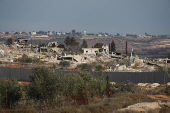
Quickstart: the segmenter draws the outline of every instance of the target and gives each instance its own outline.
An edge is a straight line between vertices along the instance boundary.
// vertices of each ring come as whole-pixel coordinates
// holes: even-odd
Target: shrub
[[[139,65],[140,64],[136,63],[135,64],[133,67],[133,68],[137,68]]]
[[[69,67],[70,66],[70,62],[68,61],[61,61],[59,65],[63,67]]]
[[[24,61],[27,63],[32,63],[32,59],[30,58],[28,58]]]
[[[166,95],[170,95],[170,86],[167,86],[165,89],[165,91]]]
[[[91,71],[92,69],[92,65],[85,63],[83,64],[81,64],[77,65],[77,68],[81,68],[79,69],[86,71]]]
[[[95,67],[97,71],[100,71],[104,68],[100,65],[98,65]]]

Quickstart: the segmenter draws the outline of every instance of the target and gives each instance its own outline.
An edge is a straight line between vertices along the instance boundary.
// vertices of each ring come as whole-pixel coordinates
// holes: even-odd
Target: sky
[[[86,33],[93,33],[106,32],[110,34],[116,35],[118,33],[122,35],[128,34],[134,34],[134,30],[136,35],[144,35],[146,31],[148,34],[155,35],[170,35],[170,0],[0,0],[0,32],[11,31],[21,32],[23,31],[27,32],[44,30],[42,31],[69,32],[74,29],[78,32],[88,31]]]

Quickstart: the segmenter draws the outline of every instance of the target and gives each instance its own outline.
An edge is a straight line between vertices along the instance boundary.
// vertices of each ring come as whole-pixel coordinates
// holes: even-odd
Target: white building
[[[32,35],[36,35],[36,32],[32,31],[31,34]]]
[[[83,31],[84,35],[86,35],[86,31]]]
[[[98,53],[100,48],[82,48],[84,54],[94,54]]]
[[[99,53],[109,54],[109,49],[108,45],[103,45],[102,48],[82,48],[84,54],[95,54],[101,52]]]

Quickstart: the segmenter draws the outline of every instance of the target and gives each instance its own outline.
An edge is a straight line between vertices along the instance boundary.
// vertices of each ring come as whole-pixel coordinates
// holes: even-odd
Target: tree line
[[[63,107],[63,106],[67,106],[74,105],[74,106],[87,105],[93,102],[93,99],[97,97],[101,99],[106,97],[110,98],[109,97],[116,92],[124,91],[131,91],[133,92],[135,88],[135,85],[130,82],[126,82],[125,84],[110,84],[109,79],[108,72],[107,74],[106,81],[104,81],[102,70],[102,66],[99,65],[95,67],[99,72],[98,78],[95,78],[90,74],[86,72],[71,73],[64,75],[62,75],[56,74],[54,70],[43,66],[41,67],[37,67],[32,69],[32,74],[30,77],[30,84],[21,85],[17,80],[13,78],[9,79],[4,78],[0,78],[0,109],[31,109],[29,108],[35,109],[40,112],[46,110]]]

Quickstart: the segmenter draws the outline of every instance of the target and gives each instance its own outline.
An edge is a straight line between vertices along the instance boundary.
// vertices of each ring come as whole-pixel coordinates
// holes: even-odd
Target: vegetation
[[[22,86],[18,83],[16,79],[8,79],[0,78],[0,112],[15,112],[19,113],[26,112],[26,113],[33,112],[43,112],[47,113],[56,112],[60,113],[61,112],[74,112],[79,113],[83,112],[92,113],[96,113],[117,112],[118,109],[124,108],[130,105],[143,102],[151,102],[155,101],[150,98],[145,94],[141,93],[141,89],[131,82],[127,81],[124,83],[109,84],[109,76],[107,72],[106,83],[104,80],[102,73],[99,73],[99,77],[95,78],[90,74],[86,72],[71,73],[64,75],[55,74],[54,69],[49,69],[45,67],[37,67],[32,69],[32,74],[30,77],[30,84]],[[97,64],[96,68],[98,71],[102,71],[102,66]],[[6,106],[6,102],[8,103],[7,106],[12,110],[3,110]],[[168,111],[170,110],[162,108],[161,112]],[[7,96],[7,101],[6,100]]]
[[[56,47],[55,42],[54,44],[53,42],[52,47]]]
[[[115,52],[116,50],[115,44],[113,40],[112,39],[111,46],[111,52]]]
[[[93,62],[91,63],[86,63],[78,64],[76,68],[80,69],[81,70],[87,71],[91,71],[95,70],[98,71],[96,67],[97,66],[102,64],[98,62]],[[102,66],[102,68],[103,68],[103,67]]]
[[[21,62],[28,63],[32,63],[30,62],[34,61],[25,54],[23,54],[20,60]]]
[[[94,46],[94,48],[100,48],[104,45],[101,43],[96,43]]]
[[[7,40],[7,45],[9,45],[13,44],[13,40],[14,39],[10,38],[8,39]]]
[[[70,62],[68,61],[61,61],[59,64],[59,66],[65,67],[69,67],[70,66]]]
[[[0,107],[7,108],[12,108],[14,107],[14,103],[19,102],[17,101],[21,100],[22,96],[22,91],[21,86],[16,79],[13,78],[9,79],[1,78],[0,81],[0,101],[2,104],[2,106]]]
[[[28,57],[26,54],[23,54],[21,58],[20,59],[21,62],[26,63],[32,63],[32,62],[36,63],[40,62],[40,58],[33,58],[33,59]]]
[[[77,69],[78,68],[81,70],[87,71],[91,71],[92,69],[92,65],[85,63],[77,65]]]
[[[43,43],[38,46],[40,47],[45,47],[46,45],[47,44]]]
[[[87,41],[84,39],[82,44],[81,47],[82,48],[87,48],[88,46]]]
[[[63,48],[65,52],[67,50],[63,44],[59,44],[58,47],[59,48]]]
[[[64,42],[69,48],[70,51],[77,52],[79,49],[79,41],[78,43],[74,37],[70,38],[71,37],[67,36]]]

